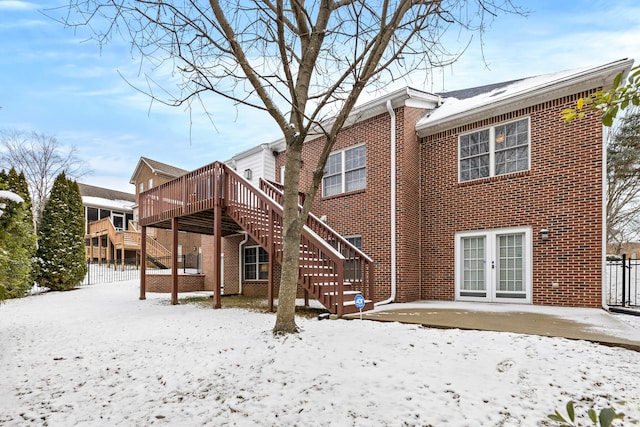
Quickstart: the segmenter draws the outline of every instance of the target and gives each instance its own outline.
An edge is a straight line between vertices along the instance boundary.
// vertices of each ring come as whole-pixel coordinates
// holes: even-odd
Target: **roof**
[[[614,79],[619,73],[627,73],[633,64],[633,60],[623,59],[602,65],[569,70],[484,86],[445,93],[443,101],[441,105],[428,113],[416,123],[416,131],[420,137],[429,135],[458,126],[518,109],[524,108],[550,100],[588,90],[611,87]]]
[[[140,157],[140,159],[129,182],[132,184],[136,184],[136,178],[143,164],[151,169],[152,173],[163,176],[169,178],[176,178],[185,174],[189,172],[189,171],[170,165],[154,160],[144,157]]]
[[[481,94],[489,92],[494,90],[501,89],[512,84],[513,84],[521,81],[525,79],[518,79],[509,81],[485,85],[472,88],[467,88],[459,90],[450,91],[438,93],[442,98],[455,98],[461,100],[471,98]]]
[[[356,123],[389,111],[389,107],[394,109],[404,106],[417,108],[432,109],[437,105],[440,100],[439,95],[408,87],[404,87],[364,103],[358,106],[354,107],[343,127],[347,127]],[[233,156],[230,160],[237,160],[255,154],[264,144],[247,149]],[[284,137],[268,143],[269,149],[279,152],[286,150],[286,145]],[[307,137],[306,141],[312,140],[322,135],[322,132],[314,133],[311,131]],[[327,126],[332,123],[335,118],[331,118],[323,122],[323,126]]]
[[[134,194],[115,190],[78,183],[83,202],[83,205],[88,206],[120,211],[125,212],[132,212],[136,201],[136,197]]]
[[[82,197],[97,197],[112,200],[121,200],[135,202],[135,194],[114,190],[90,185],[86,184],[78,183],[80,189],[80,193]]]

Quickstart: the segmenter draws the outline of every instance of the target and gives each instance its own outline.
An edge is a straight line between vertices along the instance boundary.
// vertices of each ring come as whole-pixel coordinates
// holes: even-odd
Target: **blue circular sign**
[[[357,294],[354,298],[354,302],[356,307],[359,309],[360,309],[364,308],[365,304],[365,300],[363,296],[361,294]]]

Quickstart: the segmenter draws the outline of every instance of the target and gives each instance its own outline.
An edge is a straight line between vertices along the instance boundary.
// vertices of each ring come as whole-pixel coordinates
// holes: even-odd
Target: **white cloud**
[[[38,8],[38,5],[34,3],[24,1],[12,0],[0,0],[0,10],[13,11],[17,11],[34,10]]]

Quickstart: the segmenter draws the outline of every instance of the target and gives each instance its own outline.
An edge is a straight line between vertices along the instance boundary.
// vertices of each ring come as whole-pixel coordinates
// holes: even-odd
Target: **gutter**
[[[396,144],[396,116],[391,104],[391,100],[387,100],[386,106],[391,119],[390,130],[391,172],[391,206],[390,204],[391,212],[391,284],[391,294],[388,299],[375,303],[374,306],[384,305],[394,302],[396,297],[397,283],[397,268],[396,255],[397,251],[396,226]]]
[[[490,116],[496,116],[517,109],[524,108],[573,93],[589,90],[602,86],[606,89],[611,86],[616,75],[622,72],[625,77],[634,61],[630,59],[625,59],[588,69],[582,69],[551,82],[544,82],[537,85],[525,88],[504,98],[499,98],[490,103],[484,103],[454,114],[417,124],[416,131],[419,137],[427,136]],[[528,79],[535,79],[535,76]]]

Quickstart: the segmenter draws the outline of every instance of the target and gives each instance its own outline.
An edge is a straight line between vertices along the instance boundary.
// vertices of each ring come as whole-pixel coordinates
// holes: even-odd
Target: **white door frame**
[[[472,301],[532,304],[532,227],[515,227],[507,228],[480,230],[461,232],[455,233],[455,299],[461,301]],[[523,234],[524,238],[523,244],[525,254],[522,253],[525,294],[523,298],[517,298],[499,297],[496,288],[498,262],[497,249],[497,237],[509,234]],[[484,237],[485,247],[484,251],[485,257],[484,281],[486,289],[486,296],[475,296],[461,295],[461,288],[463,276],[463,265],[462,260],[463,256],[462,239],[469,237]]]
[[[111,219],[112,223],[118,232],[119,231],[126,230],[126,215],[123,213],[118,213],[112,212],[111,215]],[[115,217],[123,219],[122,220],[122,227],[120,228],[116,227],[115,224]]]

